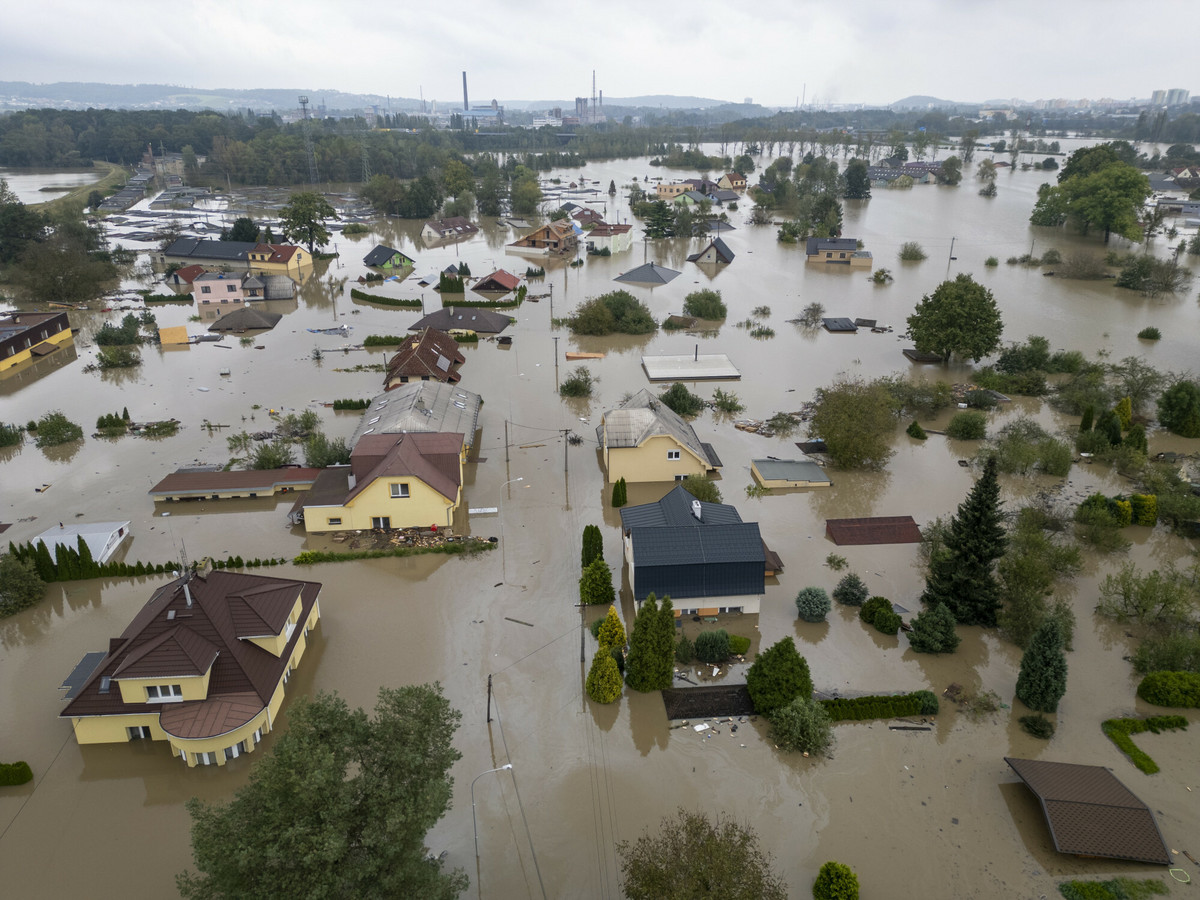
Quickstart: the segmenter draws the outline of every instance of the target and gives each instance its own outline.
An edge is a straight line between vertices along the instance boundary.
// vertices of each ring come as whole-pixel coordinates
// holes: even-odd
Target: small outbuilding
[[[832,482],[822,468],[813,461],[766,458],[752,460],[751,469],[753,477],[763,486],[769,488],[791,488],[830,487]]]
[[[34,537],[31,544],[44,544],[53,558],[57,546],[62,545],[72,550],[77,550],[81,539],[87,546],[93,560],[101,564],[108,562],[130,533],[130,520],[110,522],[61,524]]]
[[[208,330],[212,332],[242,332],[256,330],[269,330],[274,328],[282,318],[281,314],[245,307],[226,314],[214,322]]]
[[[854,321],[845,317],[832,317],[821,319],[825,330],[831,333],[857,333],[857,327]]]
[[[613,280],[618,282],[656,286],[667,284],[681,273],[677,271],[670,269],[652,262],[648,262],[618,276]]]
[[[906,543],[920,543],[923,539],[919,528],[911,516],[878,517],[835,519],[827,519],[827,536],[838,546]]]
[[[687,257],[687,261],[699,263],[720,264],[727,264],[733,262],[734,254],[722,239],[718,237],[712,240],[704,249]]]

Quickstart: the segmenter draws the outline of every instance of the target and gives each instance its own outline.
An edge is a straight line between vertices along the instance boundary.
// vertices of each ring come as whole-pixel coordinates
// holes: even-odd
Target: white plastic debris
[[[697,725],[693,726],[693,730],[698,733],[708,730],[711,727],[706,723],[702,723]]]

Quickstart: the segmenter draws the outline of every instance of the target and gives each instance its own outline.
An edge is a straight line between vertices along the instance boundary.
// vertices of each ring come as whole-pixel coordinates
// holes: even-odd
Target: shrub
[[[580,366],[571,373],[562,383],[559,390],[561,396],[575,398],[590,397],[592,393],[594,380],[586,366]]]
[[[849,866],[833,861],[828,861],[821,867],[812,889],[813,900],[859,900],[859,886],[857,878]]]
[[[620,697],[623,685],[622,678],[619,668],[608,647],[602,645],[595,655],[586,680],[586,689],[590,698],[597,703],[605,704],[613,702]]]
[[[29,764],[23,760],[12,764],[0,763],[0,786],[15,786],[25,784],[32,780],[33,774]]]
[[[682,634],[675,648],[675,658],[678,663],[686,665],[692,662],[695,655],[693,642]]]
[[[760,714],[767,715],[798,697],[808,698],[812,695],[813,687],[807,661],[799,654],[791,637],[784,637],[759,655],[746,673],[746,685],[755,709]]]
[[[985,261],[984,265],[987,267],[996,267],[1000,264],[996,256],[989,256]]]
[[[688,477],[681,484],[683,489],[702,502],[721,503],[722,497],[718,486],[709,476],[703,477]]]
[[[812,754],[821,754],[827,751],[833,742],[831,720],[823,705],[811,697],[796,696],[789,704],[778,708],[770,714],[770,735],[775,744],[783,750],[804,752]]]
[[[795,599],[798,617],[812,623],[824,621],[831,608],[831,603],[828,593],[821,587],[808,586],[800,590]]]
[[[903,243],[899,252],[899,258],[903,261],[921,261],[926,259],[927,255],[919,243],[910,241]]]
[[[723,629],[718,629],[701,632],[694,641],[694,651],[696,658],[703,662],[712,664],[724,662],[730,655],[730,641],[728,633]]]
[[[1140,644],[1134,654],[1132,662],[1136,673],[1145,674],[1156,671],[1177,671],[1200,672],[1200,634],[1173,630],[1166,633],[1149,636]]]
[[[1056,619],[1047,617],[1034,633],[1022,657],[1016,688],[1016,697],[1032,710],[1042,712],[1055,712],[1059,702],[1066,689],[1068,667],[1063,648],[1063,639],[1061,629]]]
[[[1156,763],[1133,743],[1131,735],[1148,731],[1156,734],[1163,730],[1186,729],[1188,724],[1187,719],[1182,716],[1155,716],[1143,719],[1131,718],[1109,719],[1102,723],[1102,730],[1118,748],[1127,755],[1138,769],[1147,774],[1156,774],[1160,769]]]
[[[1023,730],[1031,735],[1040,739],[1047,740],[1052,737],[1055,731],[1055,725],[1042,714],[1020,716],[1019,722]]]
[[[872,272],[872,281],[877,285],[885,285],[894,279],[889,269],[882,267]]]
[[[695,416],[704,409],[704,400],[689,391],[683,383],[676,382],[668,390],[661,394],[659,398],[662,403],[678,415],[688,417]]]
[[[985,414],[975,411],[970,410],[956,413],[947,425],[946,432],[949,437],[960,440],[967,440],[982,439],[986,437],[986,428],[987,420]]]
[[[599,640],[599,631],[601,626],[605,624],[605,619],[601,618],[593,621],[588,627],[591,634],[598,642]]]
[[[1144,328],[1138,332],[1137,337],[1144,340],[1157,340],[1161,339],[1161,331],[1156,327],[1151,326]]]
[[[826,310],[822,303],[814,302],[805,306],[797,320],[803,327],[814,328],[821,325]]]
[[[867,624],[874,624],[877,616],[881,611],[892,612],[892,607],[891,603],[887,598],[880,596],[873,596],[862,604],[859,614],[860,619]]]
[[[587,567],[583,569],[579,582],[580,598],[581,603],[588,605],[597,604],[613,604],[615,600],[615,594],[612,582],[611,569],[602,557],[597,557],[591,561]]]
[[[1043,265],[1056,265],[1061,263],[1063,258],[1059,250],[1050,247],[1042,256],[1041,261]]]
[[[835,571],[840,571],[846,568],[848,562],[845,557],[835,553],[829,553],[825,560],[825,565]]]
[[[335,411],[340,410],[360,410],[368,408],[371,403],[371,399],[342,399],[333,401],[333,408]]]
[[[901,626],[902,622],[901,616],[892,610],[880,610],[876,614],[873,624],[877,631],[890,636],[895,636],[898,632]]]
[[[939,711],[939,702],[936,695],[932,691],[926,690],[919,690],[909,695],[918,698],[921,705],[919,711],[920,715],[936,715]]]
[[[842,578],[832,592],[833,599],[840,604],[852,606],[862,606],[869,596],[869,591],[866,585],[856,573],[850,572]]]
[[[1200,673],[1184,671],[1161,671],[1150,673],[1143,678],[1137,690],[1137,695],[1147,702],[1158,706],[1194,708],[1200,707]]]
[[[918,440],[926,440],[928,436],[925,431],[916,420],[913,420],[905,432],[911,437]]]
[[[363,347],[389,347],[398,346],[406,340],[406,336],[396,335],[368,335],[363,342]]]
[[[833,721],[860,721],[883,718],[937,714],[940,706],[936,697],[931,691],[919,691],[910,694],[890,695],[876,695],[851,698],[836,698],[820,701]]]
[[[627,497],[627,487],[626,480],[623,476],[613,485],[612,500],[612,506],[615,508],[623,507],[628,502]]]
[[[5,447],[16,446],[23,443],[24,437],[22,430],[18,425],[0,422],[0,447]]]
[[[598,526],[591,524],[585,526],[582,533],[581,568],[586,568],[595,558],[603,558],[603,538]]]
[[[82,439],[84,435],[83,429],[77,424],[69,420],[61,411],[52,411],[43,415],[36,423],[36,427],[28,430],[36,432],[35,444],[39,447],[47,447],[59,445]]]
[[[721,412],[731,414],[735,414],[744,410],[745,408],[736,394],[732,392],[726,392],[718,387],[714,392],[712,401],[714,408]]]
[[[1183,437],[1192,438],[1200,437],[1200,384],[1186,380],[1179,380],[1167,389],[1158,400],[1158,418],[1161,424],[1169,430]]]
[[[647,334],[654,332],[657,326],[647,305],[625,290],[618,290],[589,299],[579,306],[566,321],[574,333],[602,336],[612,333]]]
[[[131,346],[106,346],[99,349],[97,353],[97,364],[100,369],[130,368],[141,364],[142,360],[139,352]]]
[[[411,298],[405,299],[389,297],[375,294],[352,288],[350,294],[352,298],[381,305],[399,308],[405,308],[420,309],[422,305],[420,298]],[[450,279],[456,282],[461,283],[461,279]],[[457,292],[462,293],[461,286]],[[448,290],[447,294],[455,291]]]
[[[938,654],[953,652],[961,641],[955,629],[956,622],[953,614],[944,603],[938,603],[932,608],[919,613],[912,621],[912,630],[909,634],[910,645],[914,651]]]
[[[730,651],[732,655],[743,656],[747,653],[751,645],[751,639],[747,637],[736,635],[729,635]]]
[[[610,606],[605,617],[596,633],[597,639],[601,645],[613,648],[622,648],[626,642],[626,632],[614,606]]]
[[[719,291],[708,289],[702,289],[688,294],[685,298],[683,305],[683,314],[697,318],[711,320],[718,320],[726,318],[727,309]]]

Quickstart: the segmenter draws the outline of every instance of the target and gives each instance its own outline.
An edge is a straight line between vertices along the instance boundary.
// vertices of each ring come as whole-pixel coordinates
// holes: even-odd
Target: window
[[[208,286],[202,286],[201,288],[201,292],[205,294],[211,293],[211,288]]]
[[[237,758],[241,753],[241,745],[240,743],[224,749],[224,755],[226,760],[231,760]]]
[[[253,738],[254,744],[260,743],[262,739],[262,728],[260,727],[254,732]]]
[[[390,486],[390,494],[393,499],[403,499],[409,497],[409,485],[406,483],[392,483]]]
[[[181,685],[150,685],[146,687],[147,700],[170,700],[182,698],[182,690]]]
[[[146,726],[127,727],[128,740],[151,739],[150,727]]]
[[[227,284],[227,293],[232,293],[236,291],[236,285],[232,284]]]
[[[212,765],[216,764],[215,753],[203,752],[195,754],[196,761],[198,765]]]
[[[343,520],[339,517],[331,517],[327,519],[327,524],[332,526],[335,525],[341,525]]]
[[[846,255],[843,251],[843,253],[839,253],[839,259],[843,259],[847,256]]]
[[[667,460],[680,460],[680,450],[668,450],[667,453]]]
[[[372,529],[390,530],[390,517],[372,517]]]
[[[675,482],[681,482],[687,480],[688,476],[687,474],[676,474],[674,478]]]

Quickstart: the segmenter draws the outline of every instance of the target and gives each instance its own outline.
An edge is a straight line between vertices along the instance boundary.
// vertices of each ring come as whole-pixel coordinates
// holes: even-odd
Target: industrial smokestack
[[[462,74],[463,82],[463,91],[464,105],[463,107],[464,111],[469,111],[467,81],[467,74],[464,70]]]

